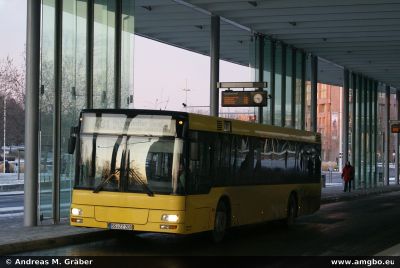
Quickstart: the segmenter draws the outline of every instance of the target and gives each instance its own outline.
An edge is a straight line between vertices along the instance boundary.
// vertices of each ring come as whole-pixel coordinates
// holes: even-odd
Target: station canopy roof
[[[400,90],[400,0],[309,0],[305,1],[291,0],[263,0],[253,1],[231,0],[135,0],[135,6],[136,34],[209,56],[210,36],[210,14],[221,15],[221,58],[229,61],[248,66],[250,55],[250,43],[253,33],[261,33],[320,57],[319,66],[319,80],[322,82],[343,85],[343,67],[394,87]]]

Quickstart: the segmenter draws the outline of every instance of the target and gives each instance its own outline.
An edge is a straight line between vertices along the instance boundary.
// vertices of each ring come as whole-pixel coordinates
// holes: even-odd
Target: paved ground
[[[23,227],[23,217],[15,217],[3,222],[0,228],[0,255],[7,255],[20,252],[36,250],[76,243],[82,243],[108,237],[110,235],[107,231],[95,229],[89,229],[70,227],[67,222],[63,222],[57,225],[53,225],[49,222],[37,227]],[[344,192],[341,183],[336,182],[334,183],[327,183],[326,187],[322,189],[322,204],[348,200],[372,194],[379,194],[394,191],[400,191],[400,185],[394,185],[372,189],[351,191],[351,193]],[[16,175],[0,176],[0,185],[23,185],[22,180],[18,180]],[[383,252],[382,254],[396,256],[400,255],[400,245]]]

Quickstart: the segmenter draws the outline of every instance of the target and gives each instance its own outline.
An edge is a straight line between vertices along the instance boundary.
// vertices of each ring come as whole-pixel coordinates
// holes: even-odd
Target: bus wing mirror
[[[199,146],[197,142],[191,142],[190,145],[190,160],[193,161],[199,161]]]
[[[70,154],[74,154],[75,149],[76,145],[77,135],[78,128],[76,127],[71,127],[70,130],[70,136],[68,142],[68,153]]]

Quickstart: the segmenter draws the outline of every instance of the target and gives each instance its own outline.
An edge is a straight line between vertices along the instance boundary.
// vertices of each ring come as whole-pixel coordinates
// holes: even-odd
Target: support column
[[[395,143],[395,153],[396,157],[395,158],[395,172],[396,184],[398,184],[400,183],[399,178],[399,163],[400,159],[399,152],[400,139],[399,136],[400,134],[396,134]],[[397,115],[397,119],[399,122],[400,118],[400,91],[396,91],[396,97]]]
[[[386,110],[385,115],[385,120],[386,124],[385,131],[385,154],[384,159],[385,157],[384,176],[384,185],[389,185],[389,172],[390,152],[390,122],[389,124],[390,116],[390,86],[386,86],[385,95],[385,106]]]
[[[369,153],[368,155],[369,159],[368,164],[369,162],[368,171],[369,175],[368,176],[368,188],[371,188],[373,184],[372,182],[373,180],[374,169],[373,166],[373,155],[375,152],[373,144],[374,129],[373,126],[373,80],[371,79],[369,80],[368,81],[368,131],[368,147]]]
[[[356,165],[356,117],[356,106],[357,88],[356,90],[357,84],[357,75],[354,73],[352,73],[352,126],[351,145],[351,163],[354,167],[355,169]],[[352,184],[353,189],[355,189],[355,183]]]
[[[362,137],[363,137],[362,142],[362,173],[361,171],[362,177],[362,188],[366,189],[368,178],[367,167],[368,163],[367,142],[368,133],[367,122],[368,93],[368,79],[365,77],[363,77],[362,82],[362,134],[363,132]]]
[[[115,7],[115,50],[114,54],[115,60],[114,59],[115,66],[114,64],[115,72],[115,108],[117,109],[121,108],[121,65],[122,67],[121,60],[121,56],[122,28],[122,0],[116,0]]]
[[[87,36],[86,43],[87,41],[86,48],[86,73],[87,79],[86,83],[87,97],[87,103],[86,108],[90,109],[93,108],[93,50],[94,36],[93,38],[94,32],[94,0],[87,0],[87,15],[86,26]]]
[[[24,196],[24,226],[37,226],[38,214],[37,208],[38,206],[38,187],[39,159],[38,155],[39,149],[39,104],[40,62],[40,41],[41,31],[40,27],[41,15],[41,0],[31,0],[27,2],[27,29],[26,74],[26,90],[25,113],[25,173]]]
[[[291,92],[292,90],[291,109],[291,126],[292,128],[296,128],[296,85],[297,63],[297,49],[293,48],[292,49],[292,75],[291,73],[292,81],[291,80],[292,84]]]
[[[311,57],[311,131],[316,132],[317,132],[317,95],[318,75],[318,57],[313,55]]]
[[[258,81],[260,82],[264,82],[264,38],[262,35],[259,35],[257,40],[258,40],[259,43],[258,46],[259,51],[258,56],[258,69],[259,67],[258,75],[259,73]],[[258,121],[261,125],[263,122],[263,107],[259,107],[258,110]],[[259,88],[260,92],[261,91],[265,90],[263,88]]]
[[[305,130],[305,125],[306,117],[305,119],[306,101],[306,53],[302,52],[302,60],[301,83],[301,119],[300,117],[301,123],[301,130]]]
[[[361,140],[362,132],[361,126],[362,116],[361,112],[362,96],[362,76],[358,74],[357,79],[357,101],[356,107],[357,105],[356,112],[356,135],[357,139],[356,146],[356,163],[355,168],[356,176],[355,180],[356,188],[359,189],[361,185],[361,164],[362,138]]]
[[[60,179],[61,167],[60,169],[61,161],[61,101],[62,93],[61,95],[62,83],[62,19],[63,11],[62,0],[55,0],[55,23],[54,27],[55,31],[55,49],[54,70],[55,88],[54,97],[55,101],[54,106],[53,129],[53,181],[53,223],[57,225],[60,221]]]
[[[275,123],[275,75],[276,67],[275,69],[276,53],[276,43],[275,41],[271,41],[271,77],[270,94],[271,96],[269,104],[270,104],[270,111],[271,121],[271,125],[274,125]]]
[[[349,148],[349,144],[348,140],[349,134],[349,71],[346,69],[344,69],[344,76],[343,97],[343,103],[342,108],[343,106],[342,117],[342,163],[344,164],[349,160],[348,156]],[[351,164],[354,165],[354,163]]]
[[[286,54],[287,46],[286,44],[282,44],[282,59],[281,67],[282,65],[281,82],[281,119],[280,126],[285,127],[286,125]]]
[[[210,54],[211,66],[210,71],[211,69],[210,82],[210,116],[219,116],[219,92],[217,86],[218,81],[219,83],[219,71],[220,49],[220,16],[211,15],[211,33]]]
[[[377,185],[378,175],[377,156],[377,147],[378,141],[377,143],[378,129],[378,82],[374,81],[373,96],[374,101],[374,105],[373,109],[374,111],[374,121],[373,119],[374,125],[374,157],[373,155],[374,161],[375,171],[373,179],[373,184],[375,188]]]

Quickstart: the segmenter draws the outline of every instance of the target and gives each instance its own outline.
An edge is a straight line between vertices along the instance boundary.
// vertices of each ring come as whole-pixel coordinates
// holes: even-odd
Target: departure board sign
[[[222,107],[242,107],[267,106],[267,92],[263,91],[223,91],[222,94]]]
[[[391,125],[391,132],[394,133],[400,133],[400,123],[395,123]]]

